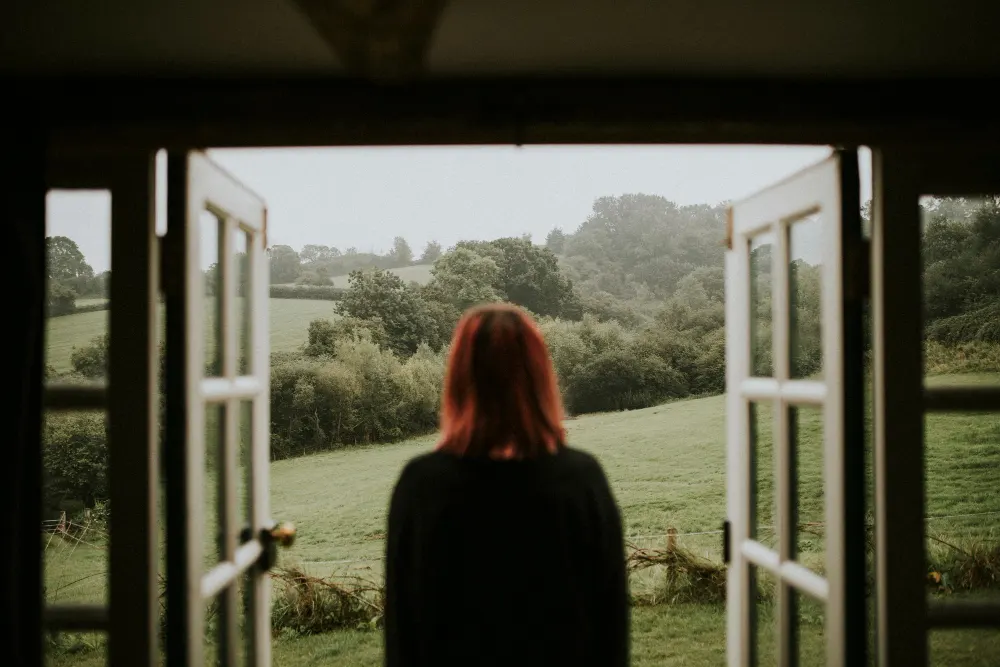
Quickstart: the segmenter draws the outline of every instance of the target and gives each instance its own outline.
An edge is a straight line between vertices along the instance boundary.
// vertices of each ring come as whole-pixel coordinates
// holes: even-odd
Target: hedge
[[[277,299],[304,299],[338,301],[342,300],[346,289],[333,286],[304,286],[270,285],[270,298]]]

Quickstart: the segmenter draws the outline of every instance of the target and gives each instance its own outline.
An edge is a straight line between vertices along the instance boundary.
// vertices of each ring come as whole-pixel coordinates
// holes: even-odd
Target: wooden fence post
[[[677,544],[677,536],[678,532],[676,528],[670,527],[667,531],[667,544],[666,548],[668,552],[674,552],[676,548]]]

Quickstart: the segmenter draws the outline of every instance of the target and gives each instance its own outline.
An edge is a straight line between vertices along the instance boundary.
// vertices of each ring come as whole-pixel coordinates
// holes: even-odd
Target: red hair
[[[437,449],[462,456],[488,456],[504,458],[533,458],[546,453],[556,453],[564,444],[563,411],[556,378],[544,339],[536,324],[521,309],[503,304],[492,304],[468,310],[458,324],[453,337],[444,384],[441,414],[442,437]]]

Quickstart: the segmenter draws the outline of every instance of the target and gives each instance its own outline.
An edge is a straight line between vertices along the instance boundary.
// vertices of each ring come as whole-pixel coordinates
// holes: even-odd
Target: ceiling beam
[[[335,54],[340,58],[350,75],[375,80],[404,80],[419,77],[423,72],[432,36],[448,0],[292,0]]]

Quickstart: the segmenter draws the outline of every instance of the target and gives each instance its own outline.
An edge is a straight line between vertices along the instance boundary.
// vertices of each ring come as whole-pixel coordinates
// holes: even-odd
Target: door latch
[[[293,545],[296,537],[296,529],[293,523],[287,522],[279,524],[273,524],[269,527],[261,530],[258,536],[263,549],[259,562],[261,569],[267,571],[274,567],[277,561],[278,547],[289,548]],[[251,528],[245,528],[241,533],[241,541],[244,543],[249,542],[254,537]]]
[[[722,535],[723,533],[723,561],[727,566],[731,560],[731,546],[730,523],[727,519],[723,524]]]

